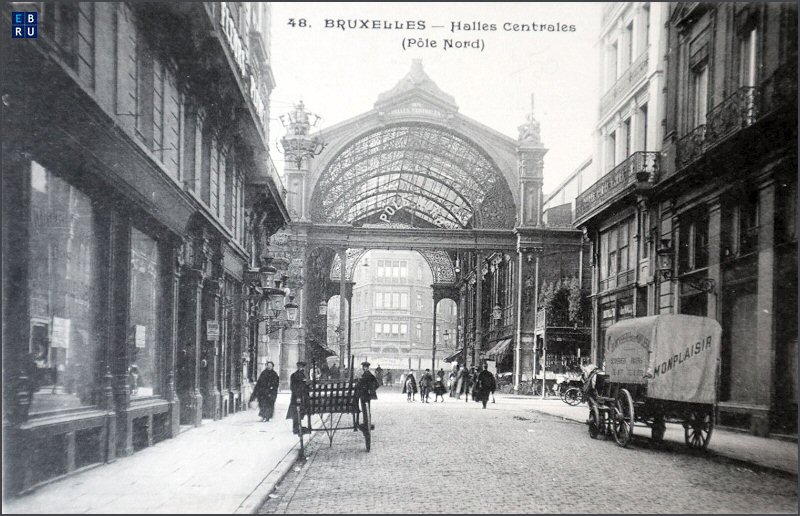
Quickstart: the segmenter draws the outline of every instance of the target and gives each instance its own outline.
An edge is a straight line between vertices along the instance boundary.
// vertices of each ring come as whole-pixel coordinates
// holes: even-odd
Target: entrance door
[[[722,374],[720,400],[742,403],[756,403],[757,382],[763,381],[759,376],[757,368],[757,355],[758,351],[756,315],[757,303],[755,281],[726,288],[724,292],[723,324]]]

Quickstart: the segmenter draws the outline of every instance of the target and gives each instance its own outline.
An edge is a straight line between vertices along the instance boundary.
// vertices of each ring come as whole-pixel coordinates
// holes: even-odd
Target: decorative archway
[[[430,123],[409,123],[403,122],[378,128],[357,137],[345,145],[327,164],[315,186],[311,201],[311,218],[313,222],[348,223],[358,226],[373,223],[400,223],[408,227],[459,229],[486,228],[513,228],[515,223],[514,199],[511,190],[499,168],[483,149],[471,140],[449,129]]]

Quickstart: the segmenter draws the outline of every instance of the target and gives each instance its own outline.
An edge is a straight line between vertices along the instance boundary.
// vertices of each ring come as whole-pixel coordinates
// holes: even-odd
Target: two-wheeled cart
[[[327,380],[313,379],[308,382],[307,392],[296,399],[296,407],[300,428],[298,433],[300,441],[300,455],[305,457],[305,450],[304,435],[316,431],[324,431],[329,439],[329,446],[332,446],[333,439],[337,430],[346,430],[361,431],[365,439],[366,451],[369,452],[371,447],[371,434],[374,427],[371,420],[371,409],[370,400],[362,395],[358,387],[358,380],[353,378],[353,357],[350,357],[349,371],[351,377],[344,379],[331,379]],[[341,426],[340,421],[345,414],[349,414],[352,418],[352,426]],[[316,429],[312,425],[312,418],[315,414],[321,423]],[[307,426],[303,426],[304,417],[307,421]]]
[[[706,449],[713,430],[716,411],[720,348],[722,329],[715,319],[696,316],[665,314],[622,321],[608,328],[604,341],[606,371],[597,373],[595,383],[589,390],[589,435],[595,439],[601,434],[613,436],[618,445],[625,447],[630,443],[637,422],[650,428],[653,440],[659,441],[663,439],[668,421],[683,424],[686,444],[691,448]]]

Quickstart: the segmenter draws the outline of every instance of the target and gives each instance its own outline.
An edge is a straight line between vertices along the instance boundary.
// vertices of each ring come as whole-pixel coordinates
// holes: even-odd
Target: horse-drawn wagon
[[[637,423],[650,427],[653,440],[663,440],[667,422],[678,422],[683,425],[686,445],[703,450],[708,446],[715,420],[721,336],[721,327],[714,319],[696,316],[665,314],[622,321],[608,328],[604,343],[605,372],[597,372],[589,397],[589,434],[594,439],[601,433],[611,434],[620,446],[628,446]]]

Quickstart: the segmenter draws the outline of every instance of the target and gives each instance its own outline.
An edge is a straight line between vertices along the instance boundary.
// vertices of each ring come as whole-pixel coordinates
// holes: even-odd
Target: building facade
[[[796,432],[796,316],[797,299],[796,198],[796,93],[797,7],[789,4],[725,4],[677,3],[650,5],[650,41],[667,60],[641,81],[659,79],[666,96],[653,98],[662,88],[648,89],[646,141],[627,137],[630,126],[636,134],[637,99],[628,125],[623,117],[614,131],[601,132],[598,147],[606,173],[576,200],[576,225],[586,230],[593,243],[593,291],[594,297],[593,354],[601,362],[604,330],[619,319],[663,313],[680,313],[715,317],[723,327],[719,397],[720,423],[747,427],[755,434]],[[610,26],[622,27],[623,47],[628,33],[626,13],[646,10],[642,4],[608,4],[604,35]]]
[[[4,464],[6,493],[16,493],[75,470],[124,456],[178,433],[182,425],[199,425],[203,418],[218,419],[247,405],[242,393],[253,353],[246,326],[248,272],[260,262],[268,235],[288,222],[280,181],[269,164],[267,140],[269,94],[273,86],[268,57],[269,7],[263,4],[227,3],[160,4],[66,3],[7,4],[2,16],[8,21],[12,10],[39,11],[40,36],[36,39],[3,39],[3,320]]]
[[[360,360],[367,359],[383,367],[424,369],[431,367],[434,325],[433,308],[433,278],[430,267],[420,253],[408,251],[398,251],[394,252],[373,250],[363,258],[355,270],[350,328],[352,353]],[[437,355],[436,368],[440,366],[445,358],[455,349],[457,313],[455,303],[451,300],[440,300],[437,305],[436,330]],[[443,337],[446,330],[449,338]]]

